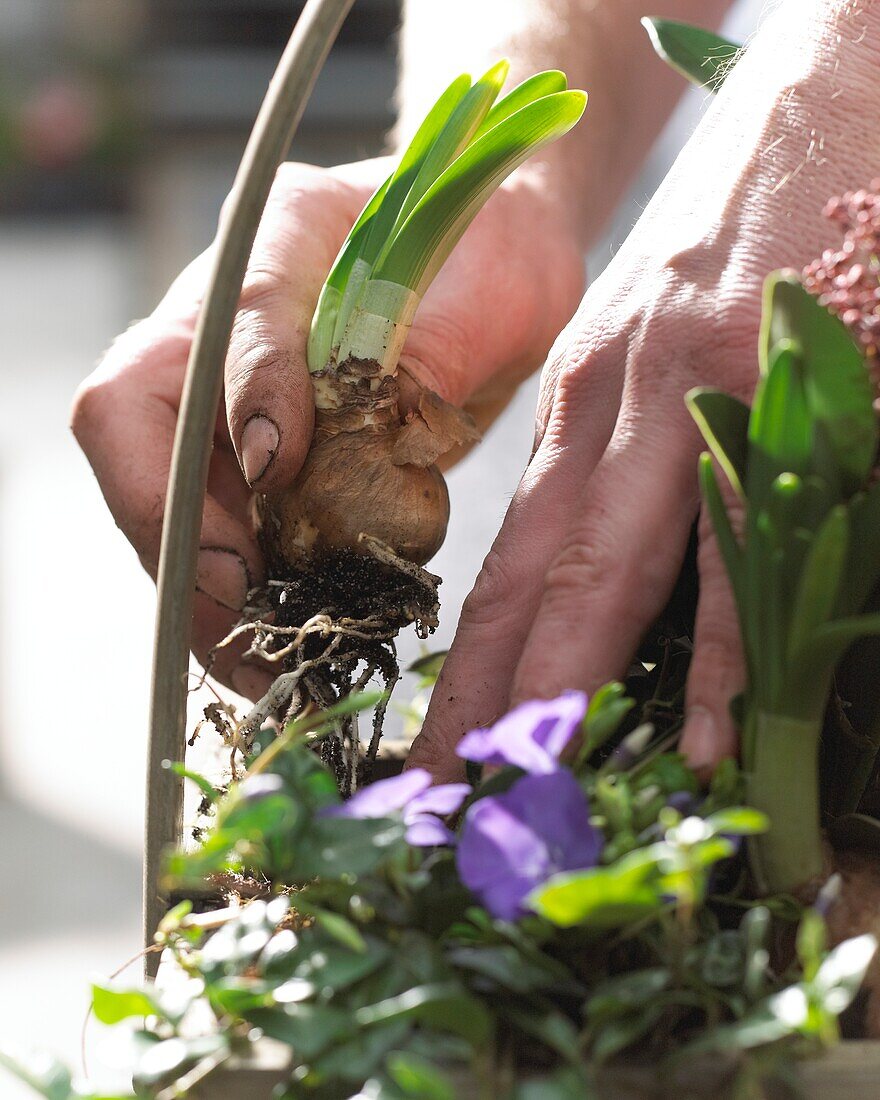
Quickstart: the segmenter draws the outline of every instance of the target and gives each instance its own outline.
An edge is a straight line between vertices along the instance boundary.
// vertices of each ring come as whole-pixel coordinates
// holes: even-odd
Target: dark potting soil
[[[269,591],[277,625],[287,627],[300,626],[317,614],[325,614],[334,620],[374,621],[381,626],[376,633],[393,634],[414,622],[423,626],[426,634],[436,628],[438,603],[436,589],[398,569],[384,564],[371,557],[345,549],[326,552],[308,564],[299,574],[282,586],[272,584]]]

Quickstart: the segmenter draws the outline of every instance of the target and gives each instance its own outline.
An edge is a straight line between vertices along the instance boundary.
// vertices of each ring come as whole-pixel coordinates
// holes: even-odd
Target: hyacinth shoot
[[[347,238],[322,290],[311,328],[307,357],[314,384],[316,423],[313,445],[302,470],[292,484],[262,500],[260,521],[268,558],[281,575],[326,552],[370,553],[368,539],[376,540],[402,560],[424,565],[442,544],[448,519],[448,496],[435,460],[454,446],[473,441],[477,435],[470,419],[426,390],[413,408],[400,407],[397,362],[423,294],[478,211],[515,168],[546,144],[562,136],[578,121],[586,105],[586,93],[566,89],[565,75],[555,70],[535,75],[496,103],[510,65],[501,60],[477,81],[460,75],[441,95],[388,178],[369,201]]]

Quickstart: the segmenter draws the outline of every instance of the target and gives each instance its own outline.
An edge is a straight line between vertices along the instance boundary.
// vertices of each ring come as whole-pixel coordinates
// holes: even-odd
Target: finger
[[[700,517],[700,546],[699,551],[700,595],[696,617],[694,653],[690,667],[686,693],[686,719],[680,746],[692,766],[704,779],[708,779],[721,760],[736,755],[737,735],[730,709],[731,700],[745,687],[745,666],[737,614],[732,591],[708,513],[704,507]],[[728,508],[735,508],[738,502],[727,485],[725,495]]]
[[[312,391],[306,359],[308,332],[322,283],[357,213],[362,196],[322,170],[303,165],[286,165],[281,168],[267,204],[251,255],[227,358],[225,381],[229,432],[247,482],[264,492],[285,486],[294,478],[307,454],[313,427]]]
[[[561,371],[556,388],[556,412],[550,416],[542,442],[524,475],[497,538],[464,605],[454,641],[434,691],[423,730],[412,746],[408,765],[427,768],[440,782],[461,775],[462,763],[455,755],[455,744],[471,729],[489,725],[506,710],[511,680],[542,594],[543,576],[558,549],[585,477],[598,461],[611,433],[620,392],[620,377],[613,365],[621,361],[616,349],[608,349],[608,369],[597,369],[584,379],[571,370]],[[591,418],[590,431],[585,430],[584,418]],[[576,431],[567,430],[573,420]]]
[[[492,387],[488,401],[503,408],[518,385],[541,365],[584,291],[585,267],[578,247],[548,250],[545,242],[551,231],[541,223],[548,216],[540,204],[528,207],[534,218],[526,233],[522,224],[522,200],[514,191],[499,190],[475,219],[425,295],[401,356],[401,365],[423,385],[457,406],[463,406],[487,387]],[[502,375],[504,385],[500,397],[497,385]]]
[[[682,414],[666,416],[656,407],[648,424],[623,412],[610,446],[589,481],[578,505],[578,514],[546,576],[543,596],[513,680],[512,701],[554,696],[568,687],[590,691],[624,674],[643,634],[665,605],[678,574],[697,507],[696,486],[697,438]]]
[[[110,351],[101,369],[80,388],[75,400],[72,418],[73,431],[90,461],[111,512],[150,575],[156,576],[172,446],[177,420],[181,373],[190,347],[187,332],[170,333],[147,321],[126,333]],[[244,606],[249,589],[262,581],[262,559],[246,521],[243,505],[245,489],[238,474],[239,493],[235,493],[234,457],[217,447],[212,464],[211,483],[224,487],[225,505],[210,495],[206,498],[200,540],[197,585],[204,598],[197,605],[209,620],[196,622],[194,643],[200,659],[205,659],[208,649],[226,633]],[[219,666],[226,679],[234,664],[230,655]]]

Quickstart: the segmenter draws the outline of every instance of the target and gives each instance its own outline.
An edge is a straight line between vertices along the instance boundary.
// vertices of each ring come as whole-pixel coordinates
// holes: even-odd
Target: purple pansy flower
[[[458,810],[464,800],[472,791],[468,783],[433,786],[430,774],[426,770],[417,768],[365,787],[341,805],[322,810],[322,816],[343,817],[360,819],[390,817],[400,813],[407,828],[406,839],[410,845],[420,847],[448,844],[454,839],[453,835],[440,819]]]
[[[558,770],[560,755],[579,727],[587,710],[587,696],[581,692],[569,691],[552,700],[527,702],[518,706],[488,729],[475,730],[465,735],[455,750],[459,756],[470,761],[495,766],[514,765],[533,775],[546,775]]]
[[[557,872],[586,869],[597,865],[603,842],[602,834],[590,821],[590,811],[585,793],[569,771],[559,770],[549,774],[523,776],[504,794],[484,797],[473,804],[467,812],[457,848],[457,865],[461,880],[478,898],[492,915],[503,920],[513,920],[525,913],[524,900],[531,891]]]

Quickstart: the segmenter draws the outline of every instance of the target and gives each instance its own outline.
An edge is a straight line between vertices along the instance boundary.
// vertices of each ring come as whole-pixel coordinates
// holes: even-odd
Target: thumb
[[[313,398],[306,357],[309,326],[324,278],[362,203],[364,194],[323,170],[304,165],[284,165],[279,171],[254,244],[231,337],[225,372],[226,404],[230,436],[246,481],[263,493],[289,484],[302,466],[310,445],[313,427]]]

